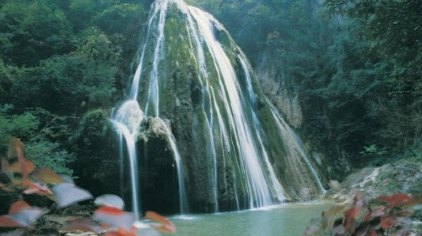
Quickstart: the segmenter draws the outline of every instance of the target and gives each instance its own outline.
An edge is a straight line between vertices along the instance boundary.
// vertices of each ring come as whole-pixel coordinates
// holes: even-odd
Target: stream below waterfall
[[[287,203],[272,207],[234,212],[195,215],[179,216],[170,217],[177,228],[177,233],[173,236],[290,236],[303,235],[304,230],[308,226],[311,219],[319,217],[322,211],[328,209],[333,203],[321,202],[311,202],[307,203]]]

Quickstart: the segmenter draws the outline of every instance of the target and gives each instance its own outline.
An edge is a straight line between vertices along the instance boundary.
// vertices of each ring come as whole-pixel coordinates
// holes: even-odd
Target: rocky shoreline
[[[418,196],[422,194],[422,161],[415,159],[402,159],[376,167],[366,167],[353,172],[340,183],[334,180],[330,180],[330,188],[325,197],[330,200],[334,200],[335,202],[346,203],[350,202],[357,191],[361,192],[369,199],[384,195],[391,195],[395,193],[405,193],[414,196]]]

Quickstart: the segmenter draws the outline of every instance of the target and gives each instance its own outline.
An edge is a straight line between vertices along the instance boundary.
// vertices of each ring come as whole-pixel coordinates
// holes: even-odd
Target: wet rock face
[[[174,160],[172,151],[169,147],[166,135],[166,130],[160,118],[154,118],[148,117],[141,126],[145,130],[141,133],[139,141],[137,142],[138,148],[138,153],[139,175],[141,206],[143,211],[151,210],[166,214],[171,214],[179,211],[178,194],[178,185],[176,164]]]
[[[295,128],[299,128],[302,126],[303,118],[302,108],[301,108],[299,95],[289,86],[281,74],[280,69],[280,65],[283,65],[283,62],[271,60],[275,57],[267,54],[269,53],[265,53],[262,57],[260,62],[257,67],[257,77],[261,83],[263,92],[267,95],[272,102],[283,114],[287,120],[289,124]]]
[[[118,166],[120,162],[114,129],[109,121],[109,111],[99,109],[88,112],[81,120],[78,128],[70,139],[70,141],[77,149],[74,150],[78,159],[73,163],[74,175],[77,177],[76,184],[88,190],[95,195],[100,195],[106,193],[112,193],[119,194],[120,184],[120,179],[115,177],[120,175]]]

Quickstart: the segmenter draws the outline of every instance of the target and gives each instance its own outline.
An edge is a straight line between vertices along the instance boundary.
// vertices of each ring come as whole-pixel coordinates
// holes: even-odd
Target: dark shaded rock
[[[11,206],[11,204],[20,199],[20,194],[17,192],[8,192],[1,189],[0,190],[0,215],[7,214],[10,206]]]
[[[142,128],[144,130],[138,143],[138,160],[139,166],[140,188],[142,210],[145,211],[150,210],[166,214],[180,212],[179,205],[178,184],[176,163],[174,159],[173,154],[167,139],[166,129],[161,119],[149,117],[143,121]]]
[[[75,171],[73,175],[77,176],[76,183],[79,186],[88,190],[94,195],[98,195],[106,193],[119,193],[120,186],[119,178],[115,177],[120,175],[118,166],[120,162],[118,152],[117,142],[115,136],[114,129],[109,121],[109,111],[98,109],[86,113],[79,123],[79,127],[75,132],[70,141],[74,146],[74,152],[76,153],[77,159],[72,166]]]
[[[53,206],[55,202],[46,196],[42,196],[37,194],[33,194],[27,195],[28,194],[23,194],[22,196],[23,200],[27,202],[29,205],[44,208],[49,208]]]

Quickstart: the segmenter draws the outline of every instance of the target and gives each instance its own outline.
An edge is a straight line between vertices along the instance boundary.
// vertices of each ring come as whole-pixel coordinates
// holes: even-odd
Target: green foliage
[[[16,115],[10,115],[6,114],[14,107],[12,105],[8,104],[0,106],[0,140],[1,144],[0,149],[0,153],[5,153],[7,149],[8,141],[12,136],[21,137],[28,139],[31,137],[38,127],[39,123],[38,119],[35,116],[28,112],[22,114]]]
[[[45,141],[41,141],[39,142],[32,142],[27,144],[25,150],[28,159],[32,161],[37,167],[42,168],[49,168],[59,174],[64,174],[69,176],[73,176],[73,170],[69,168],[70,164],[75,160],[75,156],[62,149],[58,143],[53,143]]]
[[[118,33],[121,33],[122,29],[130,30],[134,30],[137,35],[140,28],[128,28],[127,24],[129,23],[135,26],[139,26],[140,17],[143,11],[140,5],[126,3],[124,4],[117,4],[110,7],[101,12],[94,17],[92,21],[96,25],[105,32],[110,35]],[[131,32],[123,32],[125,35]]]
[[[21,114],[8,115],[13,109],[13,105],[7,104],[0,107],[0,138],[1,144],[0,149],[0,153],[5,154],[8,147],[8,142],[11,137],[19,137],[26,141],[27,145],[25,150],[28,155],[28,158],[34,162],[38,167],[48,167],[56,171],[57,173],[71,175],[73,170],[69,169],[69,164],[75,159],[73,154],[71,154],[65,150],[57,143],[49,141],[52,136],[50,132],[56,128],[52,121],[48,124],[40,129],[40,127],[45,123],[41,121],[39,115],[45,115],[49,114],[41,111],[25,112]],[[60,134],[60,132],[55,132],[54,136]]]
[[[422,21],[420,15],[422,8],[422,2],[417,0],[402,1],[398,0],[328,0],[321,6],[318,1],[306,0],[295,1],[289,0],[212,1],[190,1],[212,11],[222,21],[251,60],[253,65],[263,71],[267,71],[280,86],[299,96],[304,119],[302,128],[304,135],[316,146],[333,157],[345,154],[357,166],[368,160],[362,160],[360,151],[374,143],[379,143],[388,148],[390,155],[398,153],[417,143],[422,133],[422,66],[421,55]],[[273,100],[277,100],[280,94],[276,92],[271,94]]]
[[[98,156],[103,155],[103,144],[93,145],[71,142],[76,132],[83,141],[83,136],[102,131],[108,116],[106,111],[119,99],[119,91],[126,87],[126,79],[130,79],[130,64],[138,46],[142,24],[146,21],[148,7],[153,1],[117,0],[3,0],[0,5],[0,104],[11,104],[0,106],[0,152],[5,153],[7,141],[11,136],[16,136],[25,141],[29,158],[40,167],[48,167],[59,173],[73,174],[73,170],[69,168],[75,160],[83,162],[85,157]],[[78,121],[88,112],[98,108],[105,112],[104,122],[87,127]],[[83,150],[86,146],[89,150]]]
[[[94,17],[97,12],[105,9],[106,8],[111,6],[117,2],[114,0],[106,0],[102,1],[92,0],[71,0],[68,13],[70,19],[73,25],[76,30],[80,30],[89,27],[91,19]]]
[[[75,51],[65,56],[59,56],[43,61],[37,71],[40,82],[45,85],[46,92],[40,91],[40,93],[49,96],[45,99],[55,103],[50,104],[45,102],[47,109],[57,111],[67,112],[72,111],[76,113],[83,103],[87,103],[88,107],[99,106],[109,106],[113,95],[116,92],[114,86],[114,77],[117,71],[117,65],[120,55],[120,50],[111,42],[107,36],[96,29],[88,29],[79,43]]]
[[[388,154],[387,150],[385,148],[381,148],[374,144],[371,144],[373,145],[365,146],[363,151],[360,152],[360,154],[364,157],[380,157],[384,156]]]
[[[5,61],[13,65],[34,65],[40,60],[56,54],[60,54],[69,50],[69,41],[71,33],[71,29],[63,11],[53,4],[49,4],[47,0],[32,1],[26,0],[20,0],[18,1],[9,1],[2,5],[0,9],[0,32],[2,32],[0,39],[2,43],[0,47],[0,51],[3,56]]]

